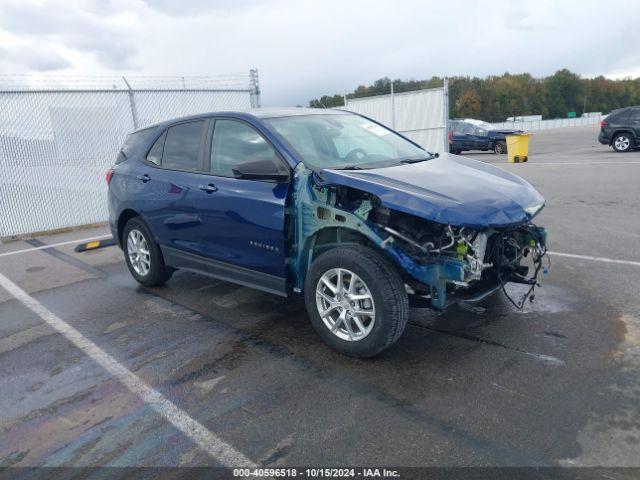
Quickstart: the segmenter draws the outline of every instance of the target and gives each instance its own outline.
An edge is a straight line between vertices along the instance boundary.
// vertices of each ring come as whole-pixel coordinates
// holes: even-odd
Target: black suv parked
[[[506,139],[506,134],[521,133],[521,130],[501,129],[496,129],[489,123],[473,119],[454,119],[450,120],[449,141],[451,153],[458,154],[463,151],[474,150],[478,150],[485,151],[492,150],[497,154],[507,154]]]
[[[626,152],[635,148],[640,148],[640,106],[633,106],[619,109],[612,111],[605,119],[600,122],[601,128],[598,139],[601,144],[610,145],[617,152]]]

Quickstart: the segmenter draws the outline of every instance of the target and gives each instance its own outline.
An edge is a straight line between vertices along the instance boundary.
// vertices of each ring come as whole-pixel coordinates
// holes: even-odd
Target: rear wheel
[[[128,268],[133,277],[141,284],[147,286],[155,286],[163,284],[171,277],[172,271],[166,267],[159,246],[158,246],[145,223],[139,217],[134,217],[127,222],[123,231],[123,248],[125,256],[125,260]]]
[[[497,154],[505,154],[507,151],[506,142],[504,141],[496,141],[494,145],[494,152]]]
[[[408,317],[408,300],[403,281],[395,268],[377,252],[362,246],[336,247],[324,253],[314,261],[307,275],[305,286],[305,301],[307,310],[314,327],[323,340],[333,348],[346,355],[364,358],[376,355],[395,343],[405,329]]]
[[[632,147],[632,143],[630,135],[626,133],[622,133],[615,136],[613,140],[612,145],[613,149],[617,152],[622,153],[629,151]]]

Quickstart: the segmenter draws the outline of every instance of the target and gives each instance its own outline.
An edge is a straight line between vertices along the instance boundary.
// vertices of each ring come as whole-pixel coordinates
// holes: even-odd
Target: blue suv
[[[110,227],[122,250],[131,275],[141,284],[152,287],[166,282],[177,269],[192,271],[282,296],[303,294],[311,322],[321,337],[332,347],[350,356],[371,357],[393,344],[403,332],[408,318],[409,302],[442,310],[454,304],[476,311],[476,303],[511,281],[526,284],[532,292],[546,252],[545,230],[530,223],[545,203],[539,193],[523,179],[493,166],[459,156],[431,154],[403,136],[363,116],[337,110],[294,109],[258,111],[210,113],[169,121],[133,132],[122,147],[114,167],[108,172]]]

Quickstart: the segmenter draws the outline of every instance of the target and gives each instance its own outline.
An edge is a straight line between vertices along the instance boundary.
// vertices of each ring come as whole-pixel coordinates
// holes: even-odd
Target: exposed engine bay
[[[314,225],[311,231],[306,224],[306,236],[322,228],[322,224],[356,229],[384,251],[399,265],[411,296],[424,300],[423,304],[441,310],[453,304],[475,311],[483,310],[474,304],[500,289],[517,308],[522,308],[527,299],[533,300],[534,290],[538,283],[539,273],[548,271],[549,263],[546,253],[546,231],[531,223],[499,228],[474,228],[441,224],[413,215],[385,207],[376,196],[350,187],[310,185],[308,192],[319,207],[311,207]],[[509,282],[524,284],[530,287],[517,299],[512,298],[504,287]],[[349,236],[343,234],[341,239],[338,235],[331,245],[349,240]],[[309,214],[298,217],[300,223],[309,222]],[[322,249],[322,245],[315,243],[311,248]]]
[[[521,283],[532,286],[522,298],[515,302],[505,290],[507,296],[518,308],[522,308],[527,298],[532,298],[538,275],[542,269],[546,271],[549,265],[543,261],[546,255],[544,232],[534,225],[530,224],[510,229],[498,229],[489,228],[481,230],[438,224],[402,213],[380,207],[373,209],[369,218],[393,237],[396,244],[419,263],[428,264],[444,257],[454,258],[465,263],[464,281],[452,281],[449,288],[450,292],[461,291],[480,281],[504,290],[504,285],[509,282]]]
[[[376,197],[341,186],[338,196],[346,201],[344,206],[370,221],[390,235],[383,243],[393,242],[410,257],[420,264],[428,265],[447,257],[465,263],[464,279],[451,281],[448,289],[450,293],[469,288],[476,282],[481,280],[503,290],[511,302],[521,309],[527,299],[532,297],[539,273],[548,269],[549,264],[546,255],[545,231],[531,224],[505,229],[486,228],[482,230],[438,224],[418,217],[384,207]],[[509,282],[521,283],[531,286],[525,295],[517,301],[513,300],[504,289],[504,285]],[[420,292],[424,289],[417,285],[413,291]]]

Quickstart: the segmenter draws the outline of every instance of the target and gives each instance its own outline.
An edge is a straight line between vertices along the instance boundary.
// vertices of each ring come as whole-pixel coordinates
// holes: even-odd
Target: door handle
[[[149,175],[145,174],[140,174],[142,175],[138,175],[136,178],[144,183],[146,183],[150,181],[150,179]]]
[[[208,184],[206,185],[199,185],[199,189],[204,191],[207,193],[212,193],[217,191],[219,189],[213,184]]]

